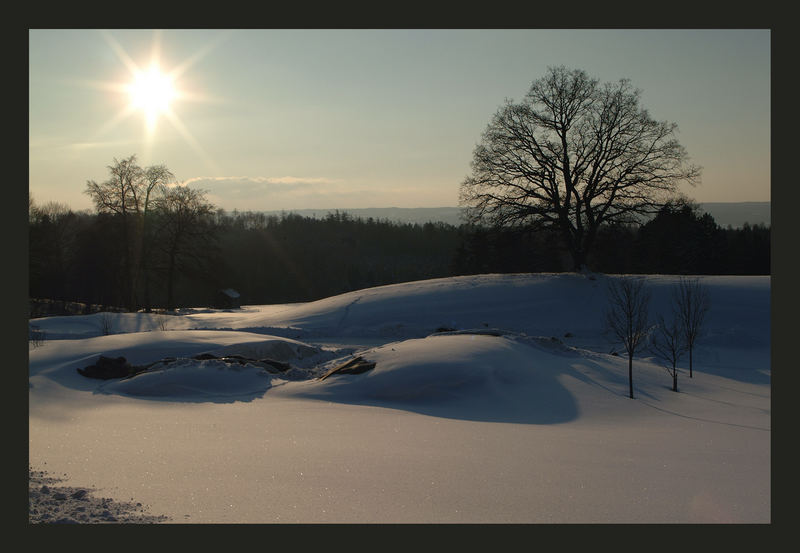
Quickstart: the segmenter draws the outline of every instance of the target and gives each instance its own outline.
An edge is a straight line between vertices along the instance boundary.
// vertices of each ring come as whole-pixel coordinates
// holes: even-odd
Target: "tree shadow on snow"
[[[295,394],[301,397],[337,403],[378,407],[408,411],[429,416],[470,421],[530,424],[556,424],[570,422],[578,417],[579,411],[574,397],[554,379],[536,394],[526,394],[519,390],[509,389],[490,393],[464,390],[440,390],[418,397],[399,397],[390,393],[349,393],[340,389],[332,393],[328,390],[310,390]],[[344,386],[351,380],[360,378],[351,374],[334,377]]]

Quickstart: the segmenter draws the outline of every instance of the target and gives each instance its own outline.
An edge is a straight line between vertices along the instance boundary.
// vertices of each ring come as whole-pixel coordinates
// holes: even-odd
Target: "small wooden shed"
[[[224,309],[230,309],[239,308],[241,305],[241,298],[239,293],[235,290],[230,288],[220,290],[217,296],[217,303],[216,307]]]

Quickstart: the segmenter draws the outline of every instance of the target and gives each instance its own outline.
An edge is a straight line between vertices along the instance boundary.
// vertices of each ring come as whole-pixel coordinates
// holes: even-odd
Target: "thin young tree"
[[[678,392],[678,363],[680,359],[686,351],[685,335],[679,318],[675,315],[668,323],[661,314],[658,324],[651,336],[650,347],[651,351],[666,364],[665,367],[667,371],[673,379],[673,385],[672,390]]]
[[[689,357],[689,378],[693,377],[693,350],[697,340],[702,332],[706,315],[710,308],[710,300],[708,291],[698,278],[681,277],[673,290],[673,304],[682,327]]]
[[[608,296],[609,304],[605,314],[606,326],[614,337],[621,342],[628,356],[629,388],[630,398],[634,398],[633,379],[633,373],[632,368],[634,355],[645,342],[649,331],[648,314],[650,294],[646,286],[644,278],[623,277],[611,279],[608,286]]]

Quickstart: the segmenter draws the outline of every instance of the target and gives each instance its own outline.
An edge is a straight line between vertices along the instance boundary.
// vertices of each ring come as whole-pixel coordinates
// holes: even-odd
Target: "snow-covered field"
[[[696,352],[693,379],[682,362],[678,393],[671,391],[671,375],[645,351],[634,360],[634,400],[628,397],[627,359],[602,331],[608,275],[520,274],[447,278],[372,288],[303,304],[248,306],[234,310],[187,309],[176,315],[121,313],[35,319],[31,321],[45,336],[29,349],[29,457],[31,468],[31,521],[214,523],[420,522],[425,523],[719,522],[770,523],[771,368],[770,363],[770,277],[700,277],[710,293],[711,309]],[[153,365],[135,377],[98,380],[77,372],[102,356],[123,357],[135,366]],[[647,276],[652,295],[651,314],[666,313],[670,292],[678,277]],[[362,374],[325,373],[356,356],[376,365]],[[235,355],[290,364],[292,369],[280,371],[255,362],[231,363],[218,358]]]

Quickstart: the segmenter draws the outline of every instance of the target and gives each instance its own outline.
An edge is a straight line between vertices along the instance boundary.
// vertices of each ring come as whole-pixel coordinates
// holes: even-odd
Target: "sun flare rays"
[[[94,83],[92,87],[110,92],[123,100],[123,107],[100,127],[94,135],[95,140],[110,132],[124,121],[136,116],[141,116],[143,124],[142,146],[145,156],[151,151],[159,135],[159,124],[165,119],[187,144],[211,166],[215,165],[181,119],[176,111],[180,102],[191,101],[195,102],[209,100],[195,90],[191,92],[183,88],[180,78],[192,66],[203,58],[219,41],[212,42],[171,68],[166,68],[162,54],[161,35],[160,31],[154,31],[149,58],[142,63],[137,63],[119,42],[108,31],[100,31],[104,39],[126,70],[126,79],[115,82]]]

